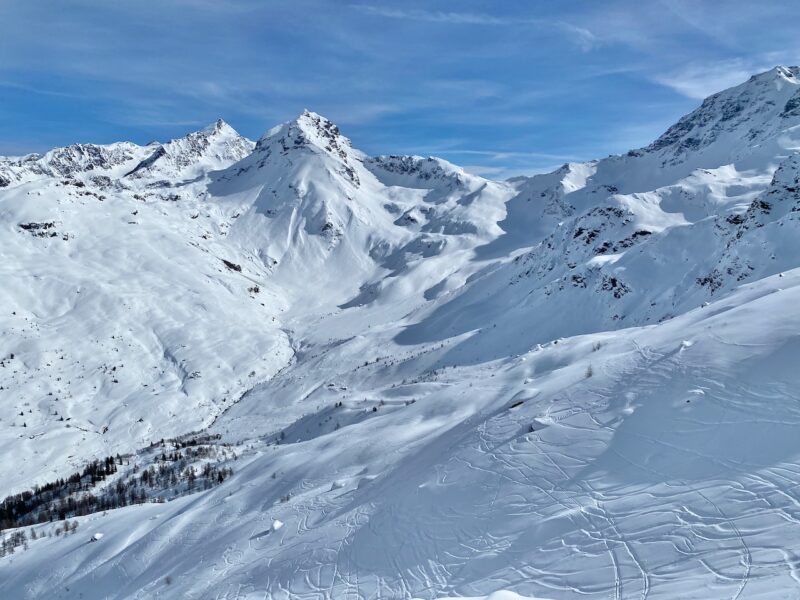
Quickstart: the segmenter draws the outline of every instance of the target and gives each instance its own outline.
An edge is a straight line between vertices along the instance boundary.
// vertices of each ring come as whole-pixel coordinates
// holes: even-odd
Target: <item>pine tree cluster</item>
[[[209,444],[219,436],[203,436],[189,439],[162,440],[151,445],[146,453],[151,464],[143,469],[137,464],[125,469],[129,460],[119,455],[91,462],[84,469],[69,476],[5,498],[0,504],[0,531],[91,514],[135,504],[166,501],[170,497],[210,488],[221,483],[233,473],[232,469],[218,464],[228,458],[228,451]],[[97,490],[98,484],[119,470],[124,470],[116,480]],[[160,454],[152,451],[159,447],[165,448]],[[195,467],[197,461],[206,461]]]

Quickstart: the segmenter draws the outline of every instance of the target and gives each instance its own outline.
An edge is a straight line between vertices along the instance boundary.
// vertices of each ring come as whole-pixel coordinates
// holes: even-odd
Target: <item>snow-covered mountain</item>
[[[798,397],[800,266],[800,68],[778,67],[711,97],[645,148],[531,177],[491,182],[434,157],[364,155],[328,119],[307,111],[251,143],[222,121],[166,144],[75,145],[38,155],[0,159],[0,232],[3,242],[0,295],[0,446],[1,507],[0,596],[12,598],[426,598],[487,595],[500,589],[545,598],[790,598],[798,583]]]

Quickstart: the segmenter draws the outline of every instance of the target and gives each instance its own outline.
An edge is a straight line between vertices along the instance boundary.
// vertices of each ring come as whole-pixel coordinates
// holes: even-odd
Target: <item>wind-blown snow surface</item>
[[[222,123],[161,146],[77,146],[0,163],[0,217],[4,257],[0,290],[0,437],[2,494],[65,476],[96,456],[137,451],[155,440],[206,427],[237,450],[233,476],[216,487],[160,504],[137,505],[81,518],[77,535],[40,538],[0,561],[0,596],[14,598],[395,598],[480,597],[501,590],[540,598],[790,598],[800,584],[800,396],[800,248],[799,69],[779,67],[712,97],[647,148],[529,178],[493,183],[436,158],[364,156],[328,120],[311,112],[271,130],[254,145]]]

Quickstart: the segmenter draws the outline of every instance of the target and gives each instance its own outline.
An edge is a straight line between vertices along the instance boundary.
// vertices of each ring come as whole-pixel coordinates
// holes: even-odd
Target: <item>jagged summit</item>
[[[315,148],[322,150],[346,162],[353,151],[352,145],[349,139],[342,135],[337,125],[328,119],[316,113],[306,109],[297,118],[272,128],[260,138],[256,146],[257,150],[278,144],[284,152],[292,149]]]
[[[353,148],[349,139],[342,135],[338,127],[330,120],[316,113],[306,110],[295,119],[274,127],[266,132],[256,143],[252,156],[235,168],[236,172],[241,173],[249,171],[254,165],[258,171],[272,164],[274,168],[289,168],[296,169],[313,164],[322,169],[340,174],[356,187],[360,186],[359,162],[364,158],[364,154]],[[308,157],[317,157],[308,163]]]
[[[234,128],[221,118],[218,118],[215,122],[211,123],[199,131],[202,133],[209,135],[213,135],[218,134],[224,131],[228,132],[232,132],[236,133]]]
[[[303,131],[308,140],[318,145],[326,146],[330,145],[335,146],[352,147],[350,140],[342,135],[337,125],[325,117],[317,113],[305,109],[301,115],[295,121],[297,127]]]

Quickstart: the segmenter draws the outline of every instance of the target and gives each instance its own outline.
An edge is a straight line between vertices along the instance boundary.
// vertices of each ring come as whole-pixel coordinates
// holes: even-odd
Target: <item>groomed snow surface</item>
[[[0,497],[67,477],[94,459],[120,454],[116,482],[158,464],[173,438],[209,442],[196,465],[215,460],[233,473],[212,484],[149,491],[143,503],[66,519],[78,529],[59,536],[60,520],[23,527],[28,541],[0,559],[0,598],[382,599],[485,598],[492,600],[598,598],[696,599],[793,598],[800,589],[800,215],[800,84],[797,67],[779,67],[710,98],[647,148],[529,178],[493,183],[436,158],[363,155],[324,117],[308,112],[251,143],[221,121],[178,141],[153,145],[76,146],[0,162],[0,228],[4,259],[0,265]]]

